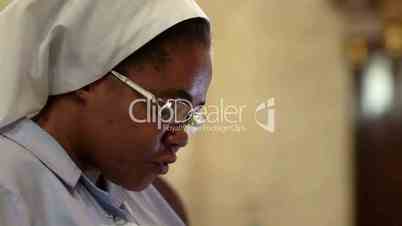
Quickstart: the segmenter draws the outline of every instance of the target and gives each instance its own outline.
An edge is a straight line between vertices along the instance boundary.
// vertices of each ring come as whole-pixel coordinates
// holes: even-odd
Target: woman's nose
[[[186,144],[187,146],[188,140],[189,138],[187,133],[183,130],[174,130],[172,131],[170,130],[166,132],[164,140],[165,145],[170,148],[176,152],[178,149],[184,147]]]

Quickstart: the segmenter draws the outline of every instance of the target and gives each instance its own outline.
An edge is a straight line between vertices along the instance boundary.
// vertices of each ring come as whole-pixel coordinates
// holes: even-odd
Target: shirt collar
[[[24,118],[8,127],[3,135],[21,145],[31,152],[52,171],[59,177],[72,189],[74,189],[82,173],[82,172],[72,160],[63,147],[49,134],[30,119]]]
[[[87,175],[82,173],[81,180],[83,184],[93,195],[96,199],[110,204],[115,208],[120,208],[124,202],[123,191],[121,187],[109,181],[106,181],[106,182],[108,186],[108,192],[105,191],[101,189],[96,186],[94,181]]]
[[[109,201],[114,207],[118,208],[123,204],[124,198],[123,196],[124,190],[120,185],[115,184],[112,182],[103,178],[100,172],[95,170],[93,171],[88,171],[82,174],[81,178],[85,185],[86,186],[91,190],[91,192],[98,194],[97,196],[103,197],[104,200],[111,200]],[[106,183],[106,187],[107,191],[105,191],[97,187],[96,182],[100,179],[105,180]]]

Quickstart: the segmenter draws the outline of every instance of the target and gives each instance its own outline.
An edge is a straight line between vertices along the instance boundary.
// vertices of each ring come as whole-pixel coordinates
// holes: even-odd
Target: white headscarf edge
[[[192,0],[119,0],[118,2],[105,0],[14,0],[5,10],[0,13],[0,54],[3,58],[0,62],[0,128],[5,126],[23,117],[34,115],[41,110],[46,103],[48,96],[70,92],[81,88],[101,78],[120,62],[158,35],[178,23],[193,18],[203,18],[209,22],[209,19],[197,4]]]

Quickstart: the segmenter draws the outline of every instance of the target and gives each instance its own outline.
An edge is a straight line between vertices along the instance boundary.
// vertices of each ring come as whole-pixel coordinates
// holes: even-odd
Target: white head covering
[[[40,111],[45,104],[49,95],[55,95],[77,90],[99,79],[124,59],[162,32],[178,23],[191,18],[202,18],[209,20],[194,0],[46,0],[14,0],[0,14],[0,128],[23,117]]]

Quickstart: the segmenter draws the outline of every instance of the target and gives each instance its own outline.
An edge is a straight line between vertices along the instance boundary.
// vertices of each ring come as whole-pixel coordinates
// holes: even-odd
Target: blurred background
[[[179,154],[179,160],[166,178],[176,189],[184,200],[192,226],[214,226],[220,225],[245,226],[402,226],[402,176],[399,172],[402,166],[402,155],[399,150],[402,145],[402,101],[402,2],[398,0],[277,0],[223,1],[197,0],[202,7],[212,19],[214,39],[214,76],[208,99],[209,112],[216,112],[215,122],[206,125]],[[0,0],[0,7],[4,7],[9,0]]]
[[[353,174],[353,83],[353,76],[349,71],[349,65],[345,49],[347,37],[347,24],[346,17],[334,2],[326,0],[260,0],[242,1],[238,0],[224,1],[198,0],[212,20],[214,27],[214,77],[207,104],[218,104],[222,98],[226,104],[246,105],[241,124],[247,127],[245,131],[212,132],[207,130],[196,135],[188,148],[179,154],[179,161],[174,171],[167,177],[184,197],[193,226],[224,225],[241,226],[354,226]],[[266,131],[256,123],[255,113],[259,103],[275,98],[275,132]],[[229,123],[217,123],[223,127]]]

